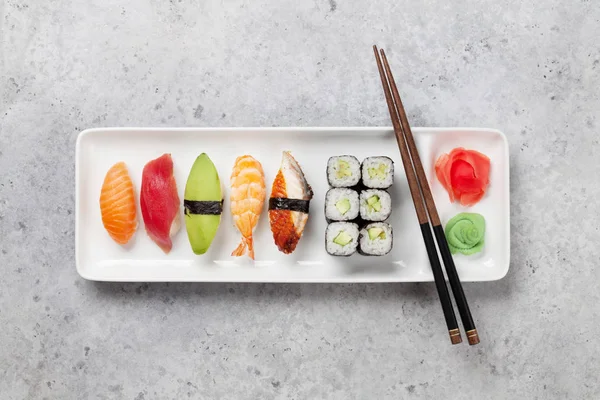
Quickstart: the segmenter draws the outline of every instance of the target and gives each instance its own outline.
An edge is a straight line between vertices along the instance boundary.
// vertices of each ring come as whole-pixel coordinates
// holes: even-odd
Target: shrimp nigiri
[[[110,168],[106,175],[101,189],[100,202],[102,221],[105,228],[112,239],[119,244],[127,244],[134,234],[138,225],[137,221],[135,196],[133,184],[126,166],[124,162],[118,162]]]
[[[234,223],[242,236],[241,242],[236,249],[232,252],[231,256],[241,256],[247,252],[248,256],[254,260],[253,230],[257,224],[260,217],[266,196],[266,193],[263,168],[259,161],[248,155],[244,155],[236,159],[231,176],[231,211]]]
[[[281,165],[272,186],[271,196],[269,202],[269,214],[271,229],[275,243],[280,251],[286,254],[293,253],[303,233],[306,224],[308,220],[309,204],[313,196],[313,191],[308,183],[300,166],[290,152],[284,151]]]

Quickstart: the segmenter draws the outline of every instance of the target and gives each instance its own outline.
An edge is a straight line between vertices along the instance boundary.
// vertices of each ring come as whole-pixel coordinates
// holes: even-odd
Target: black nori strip
[[[359,214],[356,218],[352,219],[344,220],[336,220],[325,217],[327,224],[330,224],[334,222],[341,222],[354,223],[358,225],[359,225],[359,229],[361,227],[361,223],[364,225],[374,222],[372,221],[366,221],[361,219]]]
[[[269,210],[286,210],[300,212],[307,214],[309,213],[309,204],[310,200],[293,199],[285,198],[269,198]]]
[[[200,201],[184,200],[185,215],[221,215],[223,210],[223,200],[219,201]]]
[[[359,227],[359,232],[365,227],[370,224],[374,222],[372,221],[365,220],[359,215],[357,218],[349,222],[353,222],[356,223]]]

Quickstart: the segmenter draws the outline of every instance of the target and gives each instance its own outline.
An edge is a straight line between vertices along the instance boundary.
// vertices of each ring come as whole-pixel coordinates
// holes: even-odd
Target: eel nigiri
[[[309,204],[314,192],[308,183],[300,166],[290,152],[284,151],[281,165],[272,186],[272,190],[269,202],[269,216],[271,229],[275,243],[280,251],[286,254],[293,253],[303,233],[309,214]]]
[[[171,238],[179,231],[181,223],[179,211],[180,209],[180,201],[177,190],[176,182],[173,173],[173,162],[170,154],[163,154],[162,156],[147,163],[143,170],[140,200],[141,210],[146,230],[151,239],[166,253],[170,252],[172,248],[172,242]]]
[[[134,187],[126,166],[124,162],[118,162],[111,167],[106,175],[101,189],[100,202],[102,221],[105,228],[112,239],[119,244],[127,244],[134,234],[138,225],[137,220]]]
[[[186,184],[184,196],[184,208],[186,228],[190,244],[194,253],[199,255],[207,252],[217,232],[221,219],[223,200],[220,180],[215,166],[206,153],[203,153],[197,157],[192,167]]]
[[[254,260],[253,230],[257,224],[260,217],[266,196],[264,173],[261,163],[249,155],[244,155],[236,159],[231,176],[231,211],[234,223],[242,236],[241,244],[232,252],[231,256],[241,256],[247,252],[250,258]]]

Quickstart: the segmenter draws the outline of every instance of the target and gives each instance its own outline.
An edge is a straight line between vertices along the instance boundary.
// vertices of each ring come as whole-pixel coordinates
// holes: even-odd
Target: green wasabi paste
[[[445,234],[449,248],[452,254],[461,253],[465,255],[471,255],[482,251],[484,245],[485,225],[485,220],[482,215],[475,213],[459,213],[450,220],[446,225],[445,230]]]

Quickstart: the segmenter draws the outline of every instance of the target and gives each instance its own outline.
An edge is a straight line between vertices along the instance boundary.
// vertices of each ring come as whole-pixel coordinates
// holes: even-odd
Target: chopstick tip
[[[480,343],[480,340],[478,334],[477,329],[471,329],[473,330],[467,331],[467,334],[469,345],[475,345]]]
[[[384,50],[382,49],[380,49],[380,52],[382,57],[385,61],[387,64],[387,58]]]
[[[462,343],[462,338],[460,334],[460,330],[458,329],[451,329],[453,330],[449,330],[449,334],[451,342],[453,345]]]

